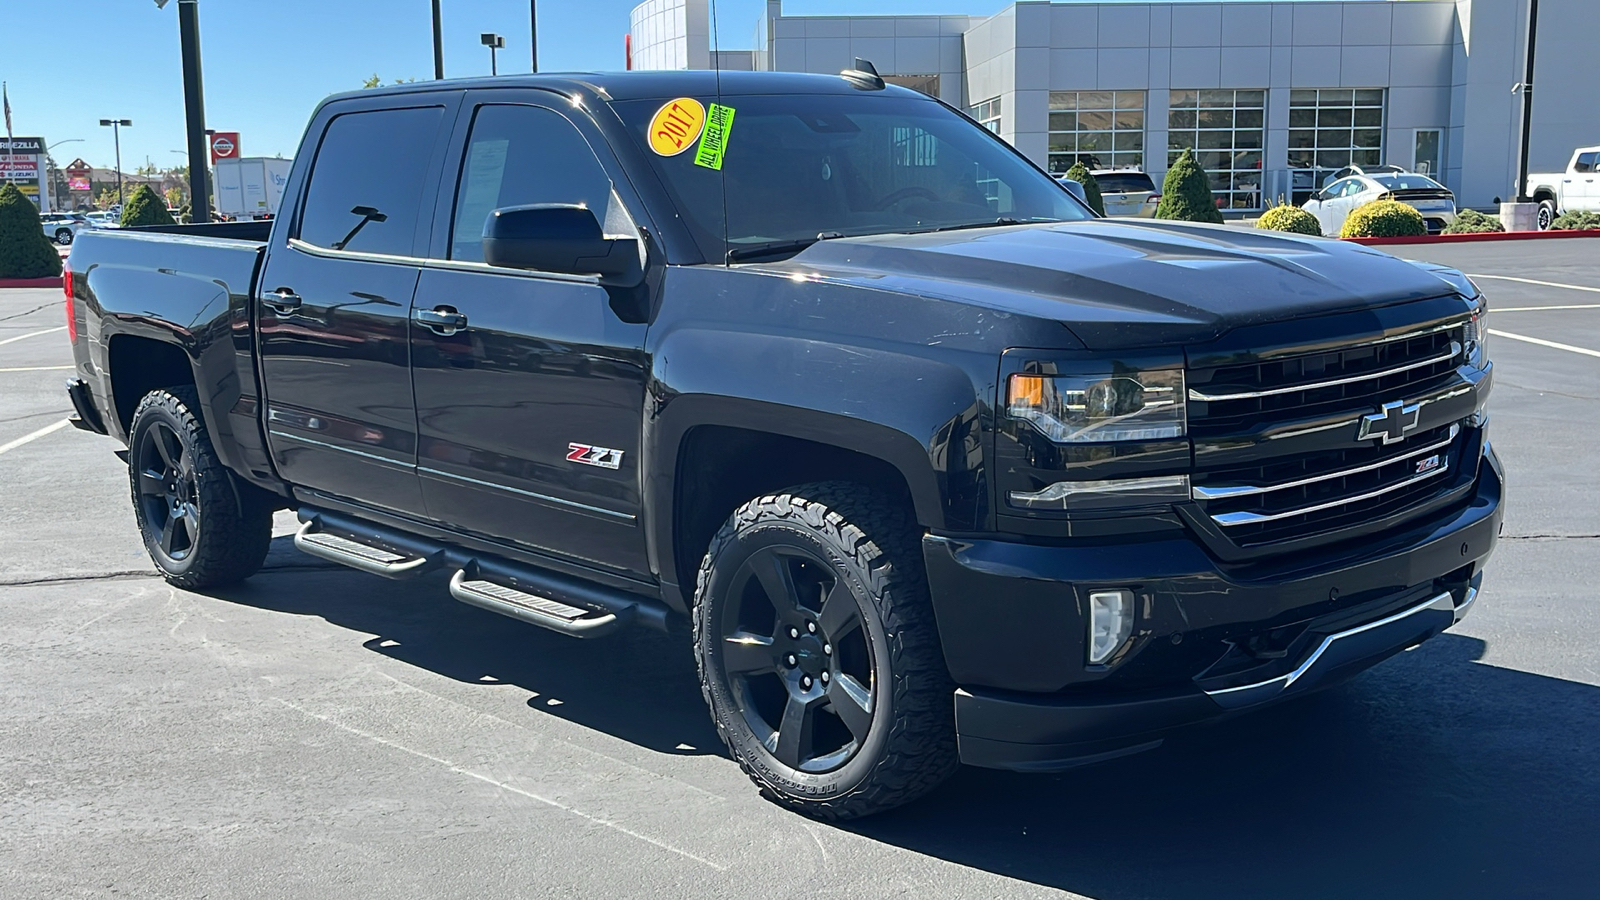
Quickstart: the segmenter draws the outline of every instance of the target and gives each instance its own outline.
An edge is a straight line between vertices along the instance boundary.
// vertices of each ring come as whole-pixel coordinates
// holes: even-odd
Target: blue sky
[[[122,131],[122,166],[131,170],[148,159],[163,168],[185,162],[185,142],[176,3],[159,11],[151,0],[2,0],[10,15],[0,37],[0,78],[8,83],[16,134],[43,136],[49,143],[77,139],[52,151],[59,164],[80,156],[98,166],[112,165],[112,130],[97,126],[99,118],[129,118],[136,124]],[[245,155],[293,155],[304,124],[315,103],[328,94],[358,88],[366,77],[426,79],[432,76],[430,0],[200,0],[201,25],[208,128],[240,132]],[[544,71],[621,69],[629,11],[640,0],[541,0],[540,5],[540,63]],[[507,38],[500,59],[502,72],[528,71],[528,4],[522,0],[443,0],[446,76],[488,75],[488,52],[479,42],[479,33],[492,30]],[[1007,5],[1007,0],[785,0],[784,11],[790,15],[992,13]],[[717,19],[723,48],[750,48],[764,0],[717,0]],[[85,51],[61,48],[70,34]]]

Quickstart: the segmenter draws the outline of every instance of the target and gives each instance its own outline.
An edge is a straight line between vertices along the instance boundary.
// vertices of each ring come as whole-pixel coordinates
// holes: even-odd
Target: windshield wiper
[[[993,220],[936,227],[930,231],[938,232],[1022,224],[1021,220],[1013,217],[1000,217]]]
[[[821,240],[843,237],[841,232],[821,232],[816,237],[767,242],[760,244],[732,248],[727,253],[726,258],[728,262],[746,261],[747,260],[796,254]]]

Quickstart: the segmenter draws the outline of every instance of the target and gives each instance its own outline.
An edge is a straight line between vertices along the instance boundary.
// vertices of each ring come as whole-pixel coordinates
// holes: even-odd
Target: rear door
[[[1567,210],[1579,210],[1600,211],[1600,171],[1600,151],[1591,151],[1578,154],[1574,167],[1574,172],[1567,199]]]
[[[303,152],[315,154],[299,194],[285,245],[271,246],[256,298],[269,447],[280,472],[290,483],[390,510],[418,514],[425,512],[416,472],[416,426],[410,369],[408,327],[410,308],[431,226],[432,210],[452,116],[451,94],[420,95],[407,109],[358,104],[336,106],[319,117]]]
[[[432,313],[463,317],[442,327],[414,317],[411,327],[422,488],[430,515],[470,531],[593,565],[639,574],[648,572],[640,516],[640,448],[647,362],[643,350],[645,327],[591,277],[489,267],[481,261],[484,219],[495,208],[534,203],[579,203],[595,211],[608,234],[638,233],[627,210],[640,210],[593,122],[559,98],[537,91],[494,90],[468,94],[449,160],[434,230],[433,260],[423,271],[413,307],[420,318]]]

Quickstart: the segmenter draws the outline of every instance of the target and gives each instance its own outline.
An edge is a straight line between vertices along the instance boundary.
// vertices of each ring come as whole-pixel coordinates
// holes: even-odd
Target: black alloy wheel
[[[174,562],[182,562],[193,552],[200,529],[200,513],[193,454],[168,422],[156,421],[146,428],[133,455],[135,463],[135,483],[138,511],[145,530],[158,536],[157,543],[161,553]]]
[[[129,473],[132,498],[141,535],[151,559],[170,585],[190,589],[222,586],[242,580],[260,569],[270,544],[274,500],[249,484],[236,484],[215,453],[205,427],[194,387],[178,386],[150,392],[138,403],[129,430]]]
[[[780,763],[797,771],[819,773],[836,769],[855,755],[873,727],[874,660],[856,600],[827,563],[799,545],[771,544],[753,552],[734,575],[730,596],[719,616],[722,669],[730,678],[747,726]]]
[[[958,767],[952,699],[954,686],[946,669],[922,564],[919,529],[907,505],[859,484],[820,481],[753,499],[736,510],[714,536],[699,569],[693,609],[696,660],[703,692],[720,736],[735,760],[768,798],[804,814],[833,822],[872,814],[912,801],[936,787]]]

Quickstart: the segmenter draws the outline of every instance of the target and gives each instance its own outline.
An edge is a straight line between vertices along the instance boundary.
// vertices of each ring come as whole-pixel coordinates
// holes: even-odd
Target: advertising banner
[[[49,211],[48,196],[42,189],[45,168],[44,159],[45,145],[41,137],[15,137],[9,140],[0,135],[0,182],[13,184],[45,212]]]

